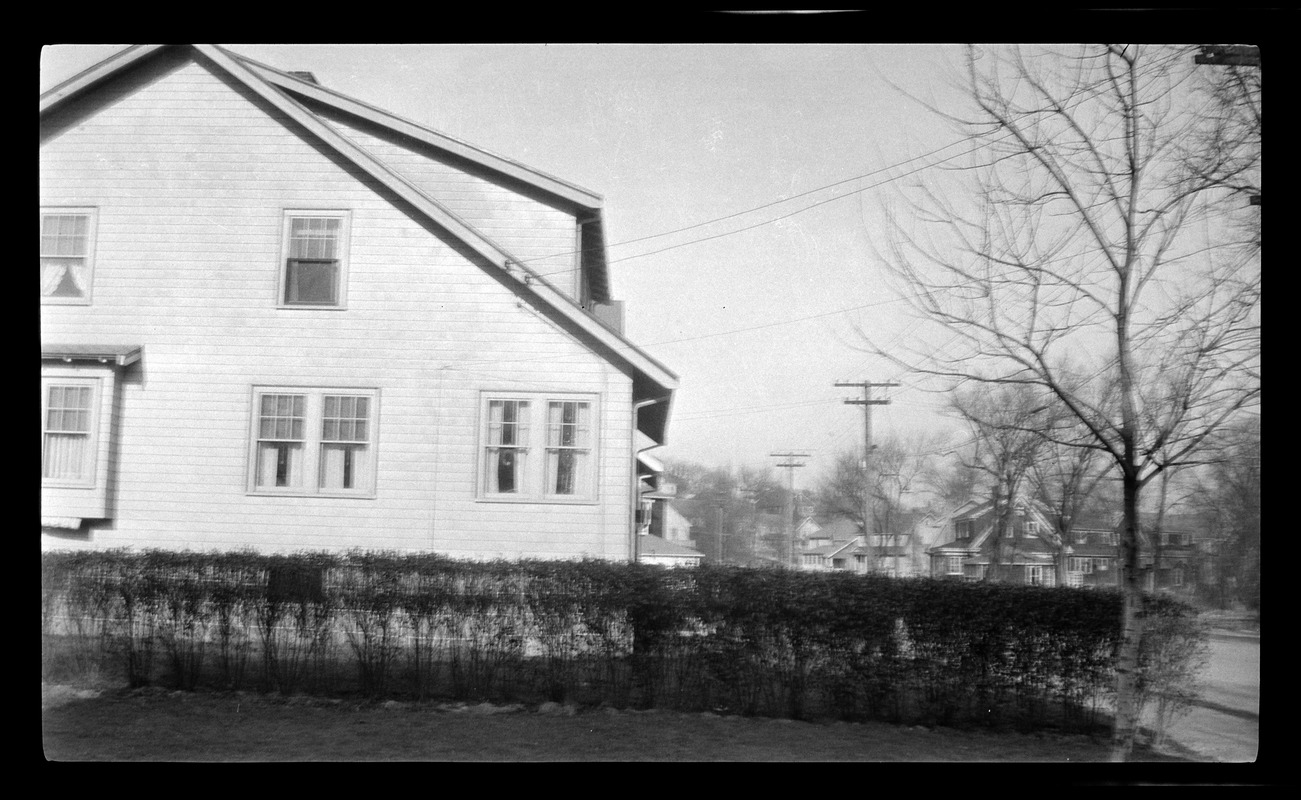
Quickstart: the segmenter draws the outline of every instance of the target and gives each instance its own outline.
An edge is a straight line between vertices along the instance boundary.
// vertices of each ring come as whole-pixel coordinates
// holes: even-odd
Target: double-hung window
[[[298,210],[285,212],[280,283],[280,305],[296,307],[344,307],[346,292],[348,237],[348,213],[339,211]]]
[[[47,484],[72,486],[93,485],[97,451],[98,381],[94,379],[51,379],[43,381],[43,425],[42,480]]]
[[[591,481],[592,448],[591,443],[591,403],[582,401],[548,401],[546,491],[549,495],[569,497],[587,494]]]
[[[592,396],[552,396],[518,393],[491,393],[483,395],[481,411],[482,423],[480,457],[479,496],[486,499],[589,502],[595,498],[595,437],[593,423],[596,405]]]
[[[42,208],[40,214],[40,243],[39,252],[40,264],[41,302],[47,304],[86,304],[90,303],[95,225],[95,210],[87,208]]]
[[[378,392],[372,389],[341,389],[256,387],[254,391],[254,403],[250,489],[253,493],[338,496],[373,496],[375,487],[375,435],[378,412]]]

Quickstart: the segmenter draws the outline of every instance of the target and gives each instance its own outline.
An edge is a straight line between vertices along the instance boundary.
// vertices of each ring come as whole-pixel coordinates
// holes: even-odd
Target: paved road
[[[1259,743],[1260,680],[1260,648],[1258,636],[1237,636],[1214,634],[1210,640],[1209,660],[1202,674],[1202,689],[1199,702],[1184,716],[1174,721],[1168,732],[1168,737],[1209,761],[1222,762],[1252,762],[1256,760]]]

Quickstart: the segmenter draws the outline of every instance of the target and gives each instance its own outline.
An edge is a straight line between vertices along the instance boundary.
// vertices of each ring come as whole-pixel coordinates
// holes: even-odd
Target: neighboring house
[[[805,517],[796,527],[795,531],[797,544],[800,550],[809,549],[809,540],[818,538],[821,530],[821,525],[812,517]]]
[[[816,530],[807,540],[808,546],[800,552],[800,568],[808,570],[848,570],[860,573],[869,572],[869,553],[860,525],[855,521],[839,518]],[[908,577],[917,573],[911,555],[910,534],[873,534],[873,540],[876,572],[896,577]]]
[[[691,523],[678,509],[672,500],[664,504],[664,511],[662,536],[666,541],[673,542],[689,546],[694,546],[694,541],[691,536]]]
[[[621,335],[621,307],[611,298],[599,195],[319,86],[310,75],[284,72],[210,45],[132,47],[40,96],[42,431],[42,547],[432,551],[459,557],[636,559],[639,486],[656,482],[646,450],[664,442],[677,376]]]
[[[1197,552],[1194,530],[1187,518],[1171,517],[1163,521],[1159,537],[1149,529],[1157,522],[1151,515],[1139,518],[1144,527],[1139,530],[1139,566],[1141,585],[1147,590],[1191,591],[1196,578]],[[1111,518],[1084,518],[1072,528],[1067,559],[1070,585],[1085,586],[1114,586],[1118,585],[1119,541],[1123,520],[1118,514]]]
[[[991,501],[970,501],[951,514],[951,539],[930,548],[931,576],[1055,586],[1117,586],[1119,519],[1083,518],[1073,526],[1069,541],[1063,542],[1049,521],[1046,511],[1035,501],[1015,501],[1002,536],[997,536],[997,520]],[[1161,568],[1153,569],[1156,553],[1155,538],[1140,530],[1139,566],[1145,588],[1178,588],[1186,583],[1193,551],[1191,535],[1181,531],[1164,531],[1160,543]]]
[[[1060,550],[1056,537],[1043,510],[1038,504],[1027,501],[1015,501],[1001,537],[997,535],[997,518],[991,501],[970,501],[956,509],[951,516],[953,539],[929,548],[932,577],[956,577],[971,580],[995,579],[1000,581],[1052,586],[1058,582],[1057,556]]]
[[[704,556],[701,552],[679,542],[668,541],[655,535],[648,534],[640,537],[638,561],[642,563],[662,565],[672,567],[692,567],[700,564]]]

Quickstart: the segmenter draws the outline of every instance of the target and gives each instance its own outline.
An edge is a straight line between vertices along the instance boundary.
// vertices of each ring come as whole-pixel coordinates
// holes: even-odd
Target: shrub
[[[1115,593],[708,565],[688,570],[597,561],[458,561],[440,556],[375,553],[273,555],[109,551],[42,554],[42,629],[47,638],[67,640],[75,667],[89,673],[113,651],[132,686],[150,682],[159,652],[176,685],[239,688],[251,678],[265,691],[337,691],[339,667],[352,671],[352,685],[374,697],[404,693],[478,700],[525,699],[702,709],[802,718],[822,716],[949,724],[1089,726],[1111,687],[1120,616],[1119,598]],[[1164,598],[1150,601],[1141,690],[1163,722],[1186,706],[1201,651],[1191,609]]]

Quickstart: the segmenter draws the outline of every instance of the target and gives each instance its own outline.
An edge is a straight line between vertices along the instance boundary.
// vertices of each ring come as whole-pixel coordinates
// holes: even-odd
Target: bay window
[[[46,484],[69,485],[93,485],[97,450],[97,422],[99,381],[91,378],[51,378],[43,381],[43,426],[42,479]]]

